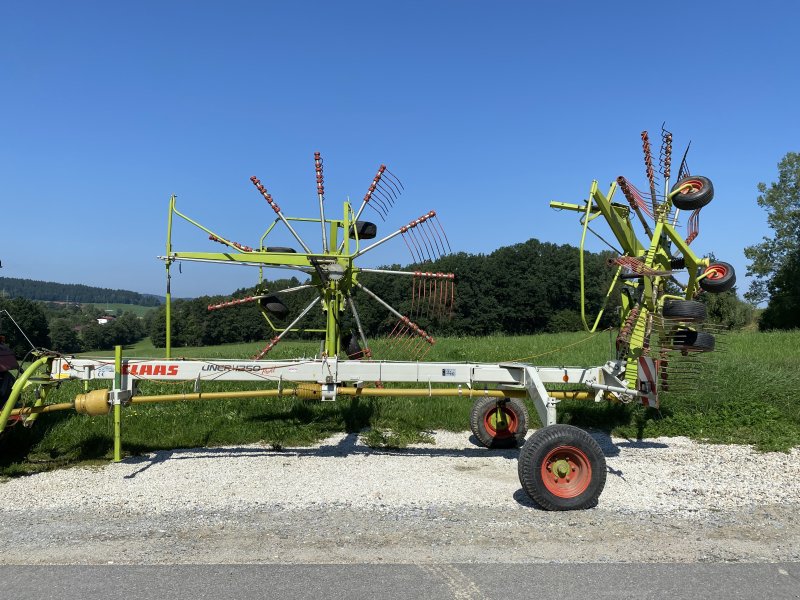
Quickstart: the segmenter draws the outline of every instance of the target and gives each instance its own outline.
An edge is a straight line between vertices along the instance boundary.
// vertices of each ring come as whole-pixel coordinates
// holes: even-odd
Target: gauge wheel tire
[[[527,432],[529,415],[526,407],[522,400],[517,398],[498,399],[494,398],[480,397],[475,400],[472,407],[470,417],[470,424],[471,430],[481,445],[487,448],[514,448],[520,446],[524,443]]]
[[[711,293],[722,293],[731,289],[736,284],[736,277],[734,267],[728,263],[722,262],[717,262],[709,265],[704,272],[706,276],[699,280],[699,284],[702,289]]]
[[[706,352],[713,351],[715,347],[715,339],[713,335],[707,332],[693,330],[686,328],[679,328],[674,331],[672,335],[672,343],[675,348],[683,352]]]
[[[262,298],[257,301],[260,307],[278,318],[284,318],[288,315],[289,309],[278,297],[273,295]]]
[[[706,305],[700,302],[690,300],[670,299],[666,299],[663,304],[662,313],[663,317],[671,319],[676,319],[689,322],[701,322],[705,320],[707,316],[707,312]]]
[[[519,480],[525,492],[543,509],[557,511],[586,509],[595,506],[604,487],[607,473],[605,457],[598,443],[585,431],[569,425],[558,424],[542,428],[534,433],[526,442],[520,452],[518,467]]]
[[[694,210],[699,209],[706,205],[713,199],[714,195],[713,185],[709,178],[701,176],[687,176],[678,181],[672,188],[673,193],[679,189],[684,188],[672,197],[672,202],[675,207],[682,210]]]

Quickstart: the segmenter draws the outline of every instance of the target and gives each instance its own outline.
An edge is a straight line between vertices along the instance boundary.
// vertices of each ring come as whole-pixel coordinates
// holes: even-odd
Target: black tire
[[[275,295],[263,298],[258,301],[260,307],[279,318],[283,318],[287,316],[289,311],[285,304]]]
[[[736,277],[734,267],[728,263],[722,262],[711,263],[705,270],[706,276],[699,280],[699,284],[702,289],[710,293],[721,293],[729,290],[736,284]]]
[[[536,431],[526,442],[520,452],[518,463],[519,480],[525,492],[541,507],[547,510],[581,510],[595,506],[604,487],[607,473],[605,457],[598,443],[586,432],[573,426],[559,424],[549,426]]]
[[[701,208],[709,203],[713,198],[714,194],[713,185],[708,178],[701,176],[687,176],[678,181],[672,188],[670,192],[674,192],[680,188],[690,186],[672,197],[672,202],[675,207],[682,210],[695,210]]]
[[[343,337],[341,343],[341,348],[346,354],[348,359],[353,360],[362,360],[364,357],[364,353],[355,335],[352,332]]]
[[[662,315],[666,318],[690,322],[701,322],[705,320],[707,316],[707,310],[706,305],[700,302],[690,300],[666,299],[663,304]]]
[[[713,351],[715,347],[715,339],[713,335],[707,332],[693,330],[686,328],[678,328],[671,334],[672,344],[674,348],[683,352],[706,352]]]
[[[285,253],[296,253],[296,250],[290,247],[266,247],[266,251],[268,252]]]
[[[520,446],[524,443],[528,427],[528,411],[521,399],[515,398],[498,399],[485,397],[480,397],[474,401],[470,416],[470,428],[480,444],[487,448],[512,448]],[[502,411],[500,417],[505,417],[505,426],[502,420],[498,419],[498,408]]]
[[[685,257],[681,256],[676,257],[672,257],[670,260],[670,270],[681,270],[686,268]]]
[[[15,382],[15,377],[9,371],[2,371],[0,374],[0,407],[1,409],[11,395],[12,389]]]
[[[377,227],[374,223],[365,221],[357,221],[355,225],[351,225],[349,232],[349,238],[355,239],[357,231],[359,240],[367,240],[374,239],[377,235]]]

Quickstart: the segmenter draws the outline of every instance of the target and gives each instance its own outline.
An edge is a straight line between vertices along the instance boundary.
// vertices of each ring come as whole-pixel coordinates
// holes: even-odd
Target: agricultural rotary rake
[[[595,332],[613,290],[619,285],[621,293],[620,327],[616,343],[617,359],[626,361],[625,380],[628,387],[643,385],[642,391],[659,388],[666,392],[678,380],[685,383],[699,373],[690,362],[682,361],[670,368],[675,355],[696,355],[714,350],[716,326],[704,323],[707,317],[706,305],[695,299],[702,293],[721,293],[730,290],[736,282],[734,267],[727,263],[697,256],[689,246],[699,236],[700,210],[714,198],[713,185],[707,177],[690,174],[687,160],[689,145],[680,163],[676,183],[670,188],[672,149],[672,134],[662,126],[658,170],[663,179],[660,183],[656,177],[648,131],[641,132],[645,169],[649,191],[642,192],[623,176],[618,177],[605,196],[600,190],[596,180],[592,183],[588,199],[581,205],[555,201],[550,203],[551,208],[579,211],[582,230],[580,246],[581,316],[585,329]],[[617,256],[609,261],[616,269],[603,305],[591,325],[586,317],[584,250],[587,232],[592,232],[616,252]],[[602,216],[620,247],[615,247],[590,227],[590,222]],[[681,211],[689,212],[685,237],[678,230]],[[646,405],[658,408],[658,394],[645,394],[641,397]],[[627,204],[612,202],[618,188],[624,196]],[[634,215],[642,231],[638,235],[633,223]],[[688,276],[685,284],[676,278],[681,274]]]
[[[469,363],[375,360],[361,325],[353,300],[355,290],[382,305],[397,321],[392,337],[431,344],[430,334],[359,283],[356,258],[394,237],[403,236],[416,263],[433,257],[433,212],[362,248],[361,242],[377,237],[374,224],[359,220],[365,207],[374,202],[382,219],[403,187],[396,179],[382,183],[386,170],[382,165],[357,212],[345,202],[342,220],[326,219],[321,157],[315,157],[319,219],[287,218],[257,178],[252,181],[277,216],[254,249],[225,239],[177,211],[174,196],[170,200],[166,264],[169,299],[170,265],[181,260],[257,266],[262,284],[264,268],[294,269],[306,274],[318,295],[287,327],[278,328],[272,320],[288,310],[278,296],[298,290],[266,291],[209,307],[213,310],[254,301],[277,334],[252,360],[174,360],[168,357],[162,360],[124,358],[118,346],[114,360],[66,356],[41,349],[35,352],[32,363],[24,369],[0,346],[0,433],[10,424],[32,425],[40,414],[66,409],[93,416],[114,414],[114,460],[122,460],[122,415],[125,406],[158,402],[289,396],[306,400],[335,401],[340,397],[465,396],[473,400],[469,426],[481,446],[506,448],[523,444],[517,466],[522,487],[542,508],[556,511],[593,507],[604,488],[607,468],[601,447],[586,431],[556,422],[556,406],[562,399],[632,402],[658,407],[659,377],[668,353],[697,354],[714,349],[714,337],[698,328],[705,316],[705,307],[694,299],[700,290],[715,292],[730,289],[735,278],[731,266],[697,257],[688,247],[697,234],[698,210],[710,201],[714,191],[708,178],[689,175],[685,155],[676,186],[669,188],[671,133],[664,131],[660,164],[664,192],[657,191],[647,135],[643,135],[650,194],[643,194],[621,177],[604,196],[594,181],[585,204],[551,203],[554,208],[581,212],[581,311],[587,330],[596,331],[604,307],[591,326],[586,318],[583,269],[583,248],[590,222],[602,217],[623,249],[612,262],[617,268],[608,294],[621,287],[621,318],[616,355],[600,367],[539,367],[524,363]],[[318,304],[327,319],[323,350],[314,359],[264,360],[264,356]],[[412,308],[433,302],[441,314],[453,310],[452,275],[378,271],[386,275],[412,277]],[[173,216],[182,217],[231,250],[225,253],[173,252],[171,241]],[[138,383],[145,380],[194,383],[193,393],[146,395],[139,393]],[[49,403],[49,391],[68,380],[83,381],[87,391],[70,402]],[[291,224],[298,222],[319,223],[323,250],[314,254]],[[303,250],[266,245],[266,238],[280,220]],[[348,308],[357,326],[359,346],[342,340],[341,316]],[[528,414],[524,398],[530,399],[543,426],[526,439]],[[255,383],[253,390],[209,391],[210,384],[230,381]],[[677,232],[678,210],[693,210],[686,240]],[[635,215],[648,238],[639,242],[630,216]],[[628,205],[612,202],[617,187],[624,192]],[[688,283],[679,284],[674,274],[680,269],[688,271]],[[403,386],[392,390],[368,382],[390,382]],[[430,237],[407,236],[411,232],[426,231]],[[89,382],[97,382],[104,387],[88,391]],[[429,285],[428,280],[448,282],[446,286]],[[446,242],[443,232],[437,250],[443,250]]]
[[[221,310],[254,301],[275,335],[253,359],[262,359],[290,332],[304,331],[324,334],[324,357],[336,357],[343,351],[351,359],[372,358],[374,354],[363,328],[354,296],[357,292],[382,306],[396,320],[387,340],[385,351],[402,351],[405,356],[422,359],[436,340],[411,317],[445,318],[452,314],[455,296],[455,278],[454,274],[419,270],[409,271],[357,267],[356,260],[399,236],[404,241],[414,263],[421,265],[435,260],[450,251],[449,242],[435,211],[431,210],[397,229],[390,234],[367,245],[362,244],[377,237],[377,224],[360,219],[365,209],[370,206],[383,221],[404,189],[402,182],[381,164],[356,212],[347,200],[343,207],[343,217],[337,220],[326,218],[323,166],[321,155],[318,151],[314,157],[319,218],[287,217],[257,176],[251,177],[251,182],[275,214],[273,221],[262,235],[257,246],[251,247],[219,235],[177,210],[175,195],[170,200],[166,255],[161,257],[167,268],[167,357],[171,353],[170,267],[174,262],[185,261],[256,266],[260,270],[256,294],[211,305],[208,310]],[[390,277],[411,278],[411,314],[406,316],[358,280],[361,273],[372,273]],[[210,240],[229,247],[229,252],[192,252],[174,251],[172,245],[173,215],[181,218],[207,234]],[[264,268],[296,270],[309,279],[307,283],[282,290],[267,291]],[[290,311],[282,299],[285,295],[310,288],[317,290],[314,299],[285,327],[277,326],[276,321],[287,317]],[[321,250],[315,253],[296,229],[300,222],[305,225],[318,222],[321,234]],[[268,245],[278,223],[282,224],[300,248]],[[299,328],[300,324],[319,305],[325,318],[325,329]],[[342,317],[347,310],[356,328],[347,335],[343,336]]]

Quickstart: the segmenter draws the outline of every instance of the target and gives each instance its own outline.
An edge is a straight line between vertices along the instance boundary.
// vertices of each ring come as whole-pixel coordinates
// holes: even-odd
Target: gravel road
[[[258,445],[158,452],[98,468],[76,468],[0,482],[0,564],[61,563],[84,564],[131,563],[431,563],[583,561],[587,562],[800,561],[800,448],[787,453],[759,453],[748,447],[700,444],[684,438],[657,438],[639,442],[594,434],[606,454],[609,472],[605,490],[596,509],[558,514],[539,510],[522,491],[517,478],[517,451],[490,451],[476,446],[468,433],[434,432],[436,442],[398,450],[374,450],[363,445],[356,434],[335,436],[314,447],[278,450]]]

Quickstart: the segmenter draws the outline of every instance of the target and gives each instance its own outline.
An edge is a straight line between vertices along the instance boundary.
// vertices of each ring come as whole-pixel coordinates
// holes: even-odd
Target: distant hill
[[[164,298],[155,295],[138,293],[133,291],[93,287],[80,284],[66,284],[25,279],[0,277],[0,297],[13,298],[20,297],[33,300],[56,302],[132,304],[142,306],[159,306],[164,302]]]

